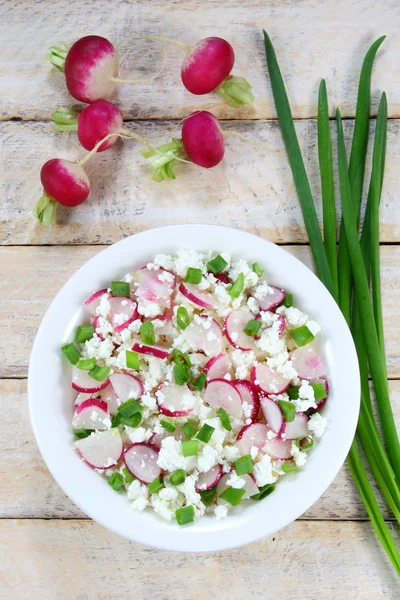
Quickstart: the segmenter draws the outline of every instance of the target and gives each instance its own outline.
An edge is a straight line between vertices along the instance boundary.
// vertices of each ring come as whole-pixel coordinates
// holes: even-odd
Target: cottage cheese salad
[[[326,423],[319,411],[328,398],[327,372],[318,352],[319,325],[294,306],[295,300],[291,294],[269,283],[262,266],[232,259],[229,255],[181,250],[174,255],[156,255],[153,261],[117,281],[112,281],[109,288],[94,292],[85,302],[87,321],[76,329],[75,342],[63,346],[62,350],[72,365],[72,388],[77,391],[72,427],[75,438],[74,447],[84,461],[105,477],[113,490],[126,492],[134,510],[152,509],[166,520],[176,519],[181,526],[207,513],[223,518],[238,505],[261,500],[270,494],[285,475],[305,466],[310,449],[324,433]]]

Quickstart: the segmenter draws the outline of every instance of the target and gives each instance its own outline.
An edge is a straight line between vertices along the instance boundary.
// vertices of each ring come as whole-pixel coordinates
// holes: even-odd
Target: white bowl
[[[76,272],[60,291],[45,314],[34,343],[29,368],[29,406],[32,425],[39,449],[51,473],[62,489],[81,510],[103,526],[133,541],[158,548],[181,551],[216,551],[248,544],[277,531],[290,523],[311,507],[328,488],[346,458],[355,432],[359,409],[360,387],[357,357],[351,335],[341,312],[328,292],[318,279],[303,263],[275,244],[248,233],[224,227],[200,225],[181,225],[147,231],[127,238],[100,252]],[[71,418],[74,394],[70,384],[70,369],[60,352],[60,346],[72,339],[75,328],[84,318],[83,302],[93,290],[107,287],[110,281],[151,260],[156,254],[174,252],[181,248],[229,252],[233,257],[259,263],[265,268],[267,280],[293,293],[296,304],[314,318],[322,327],[321,342],[323,355],[328,368],[330,391],[329,400],[322,411],[328,423],[326,433],[309,454],[309,459],[304,469],[285,478],[265,500],[234,509],[226,519],[219,520],[210,515],[182,528],[176,522],[165,522],[152,511],[134,512],[125,494],[116,493],[103,478],[82,462],[72,448]]]

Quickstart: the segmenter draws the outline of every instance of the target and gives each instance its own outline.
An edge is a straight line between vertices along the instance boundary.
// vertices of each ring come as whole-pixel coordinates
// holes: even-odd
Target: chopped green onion
[[[282,400],[278,400],[278,404],[280,407],[284,418],[286,422],[293,422],[295,417],[295,414],[296,410],[295,405],[288,401]]]
[[[307,326],[305,325],[295,329],[290,332],[291,337],[298,346],[303,346],[313,341],[314,340],[314,336]]]
[[[182,484],[184,482],[186,473],[184,469],[179,469],[173,473],[170,477],[170,483],[175,486]]]
[[[113,281],[111,284],[112,295],[114,296],[118,296],[129,297],[130,295],[130,285],[128,282],[118,281]]]
[[[252,496],[251,497],[252,500],[262,500],[273,492],[275,488],[275,484],[266,484],[266,485],[259,488],[260,492]]]
[[[264,271],[257,262],[252,265],[252,269],[254,273],[256,273],[257,276],[260,277],[263,275]]]
[[[87,359],[80,359],[76,366],[77,366],[78,369],[85,370],[89,370],[93,369],[96,365],[96,360],[93,356],[93,358]]]
[[[72,365],[77,365],[77,364],[82,357],[81,353],[79,351],[73,343],[63,345],[61,349],[64,354]]]
[[[327,396],[326,392],[325,387],[322,383],[312,383],[311,386],[313,388],[314,392],[314,397],[315,401],[318,401],[326,398]]]
[[[177,323],[179,328],[183,330],[187,328],[190,323],[190,318],[188,312],[186,308],[182,306],[178,308],[177,313]]]
[[[304,436],[306,435],[298,437],[295,441],[295,444],[299,449],[304,450],[308,449],[312,447],[314,443],[314,440],[309,436]],[[304,445],[303,442],[306,441]]]
[[[294,386],[290,386],[287,390],[286,392],[290,400],[295,400],[299,398],[299,388]]]
[[[215,430],[215,428],[205,423],[204,423],[201,428],[199,432],[197,434],[197,439],[207,444],[210,439],[211,439],[212,435]]]
[[[198,378],[194,381],[192,385],[198,390],[202,392],[204,388],[206,383],[206,378],[207,380],[205,373],[201,373]]]
[[[170,421],[166,420],[161,420],[160,423],[161,426],[169,432],[172,433],[176,430],[176,425]]]
[[[149,492],[153,494],[158,492],[165,487],[163,481],[164,480],[160,477],[159,477],[156,479],[148,485]]]
[[[126,350],[126,362],[127,368],[132,369],[138,371],[140,370],[140,367],[139,356],[137,352]]]
[[[75,429],[73,430],[73,434],[80,439],[83,439],[91,435],[95,430],[91,429],[79,428],[80,429]]]
[[[257,320],[249,320],[243,330],[243,332],[249,336],[257,336],[260,329],[262,324],[261,321]]]
[[[147,345],[154,345],[155,343],[155,336],[153,323],[150,321],[145,321],[141,324],[140,328],[140,332],[141,338],[143,343]]]
[[[201,502],[207,506],[214,502],[217,496],[217,486],[215,486],[207,490],[201,491],[200,490]]]
[[[238,298],[243,291],[244,287],[244,274],[240,272],[236,280],[229,291],[229,295],[233,298]]]
[[[186,283],[197,284],[201,283],[202,277],[202,270],[200,269],[189,267],[187,271],[187,273],[184,280]]]
[[[196,433],[196,431],[197,431],[192,422],[189,421],[183,425],[182,428],[186,437],[189,438],[193,437]]]
[[[131,416],[124,416],[119,413],[112,418],[112,427],[116,427],[119,425],[123,425],[135,428],[139,425],[142,419],[142,415],[139,411]]]
[[[122,471],[126,485],[130,485],[133,482],[134,478],[134,477],[128,469],[127,467],[123,467]]]
[[[251,456],[250,454],[247,454],[235,461],[234,466],[235,464],[235,469],[238,476],[253,472],[254,471],[254,467]]]
[[[108,376],[110,372],[110,368],[106,366],[99,366],[97,365],[91,369],[88,373],[90,377],[91,377],[97,381],[101,382],[102,381]]]
[[[245,493],[245,489],[238,489],[230,487],[229,487],[221,493],[219,497],[227,502],[233,506],[235,506],[239,504],[241,500]]]
[[[134,399],[130,399],[121,404],[118,408],[118,412],[121,416],[126,417],[131,417],[135,414],[143,410],[143,405],[138,402],[138,401]]]
[[[95,331],[93,325],[80,325],[77,329],[75,338],[75,342],[78,343],[82,343],[86,341],[91,339]]]
[[[194,439],[190,440],[186,440],[182,441],[182,452],[184,457],[193,456],[199,455],[198,454],[198,441],[197,439]]]
[[[282,303],[283,306],[288,307],[288,308],[293,306],[294,301],[293,294],[289,293],[286,293],[285,297]]]
[[[194,521],[194,507],[191,505],[189,505],[176,510],[176,519],[179,525],[184,525],[186,524]]]
[[[108,479],[108,483],[115,491],[119,491],[124,483],[124,477],[119,473],[115,472],[110,475]]]
[[[221,408],[218,409],[217,413],[220,419],[222,425],[224,429],[228,430],[226,431],[231,431],[232,429],[229,416],[226,410],[221,407]]]
[[[213,273],[214,274],[218,274],[222,272],[228,265],[228,264],[225,260],[221,255],[219,255],[207,263],[207,269]]]
[[[288,473],[297,471],[298,469],[297,465],[294,462],[290,461],[288,462],[284,462],[281,468],[283,472]]]
[[[190,368],[191,364],[189,356],[177,349],[173,350],[172,357],[175,364],[173,369],[175,381],[176,385],[183,385],[187,383],[191,383],[193,379],[193,375]]]

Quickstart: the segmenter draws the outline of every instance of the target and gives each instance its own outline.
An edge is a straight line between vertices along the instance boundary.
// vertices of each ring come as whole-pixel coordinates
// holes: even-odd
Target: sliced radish
[[[165,308],[171,308],[171,298],[176,285],[176,278],[172,273],[161,268],[149,270],[147,267],[144,267],[135,273],[135,278],[138,283],[135,294],[139,298],[157,304]]]
[[[110,317],[115,332],[118,333],[127,328],[129,324],[138,318],[137,305],[130,297],[110,297],[109,301],[111,306]]]
[[[194,284],[185,283],[181,283],[179,287],[180,293],[186,297],[190,301],[194,304],[203,308],[213,309],[216,305],[216,301],[211,294],[205,291],[201,290]]]
[[[309,418],[304,413],[298,412],[295,415],[294,421],[285,423],[286,425],[283,436],[285,438],[283,439],[292,440],[302,436],[309,436],[308,423]]]
[[[258,423],[253,423],[242,428],[237,437],[236,444],[242,455],[250,454],[252,446],[262,450],[268,440],[267,435],[269,428],[266,424],[257,422]]]
[[[278,373],[265,364],[257,363],[251,368],[250,378],[254,385],[263,392],[270,394],[278,394],[284,392],[288,387],[290,383],[291,379]]]
[[[110,428],[110,422],[107,404],[103,400],[95,398],[87,399],[79,405],[75,411],[72,422],[73,429],[78,429],[82,428],[87,429],[104,430]]]
[[[144,390],[142,382],[136,377],[131,374],[127,373],[113,373],[110,377],[110,382],[113,389],[116,395],[120,401],[122,403],[130,399],[136,399],[136,400],[142,396]]]
[[[84,304],[91,314],[95,316],[97,307],[100,305],[101,300],[104,295],[108,295],[108,293],[107,289],[101,289],[92,294],[84,303]]]
[[[313,380],[326,377],[326,369],[321,359],[311,344],[297,348],[292,354],[290,358],[293,364],[294,369],[297,371],[299,378],[310,380]]]
[[[203,396],[204,401],[212,407],[216,409],[223,408],[232,416],[240,418],[242,415],[242,402],[240,394],[234,385],[230,382],[224,379],[215,379],[208,382],[208,384]]]
[[[249,320],[254,320],[254,316],[248,308],[242,308],[241,309],[233,311],[226,317],[224,327],[226,336],[231,345],[236,348],[244,351],[255,350],[255,342],[254,337],[249,336],[243,332]]]
[[[159,388],[156,393],[157,406],[162,414],[173,417],[179,417],[188,415],[192,412],[194,405],[194,397],[186,385],[181,386],[168,382],[164,382]]]
[[[97,330],[99,326],[99,321],[100,317],[98,316],[97,316],[93,319],[92,320],[92,324],[94,328],[97,335],[102,342],[103,340],[104,342],[105,338],[101,333],[100,334]]]
[[[281,335],[283,334],[286,328],[286,322],[285,318],[281,315],[278,315],[277,314],[279,323],[278,334]]]
[[[118,428],[114,428],[109,430],[93,433],[88,437],[75,442],[74,446],[85,461],[91,466],[98,469],[104,469],[109,468],[117,464],[121,458],[123,453],[123,443]]]
[[[251,413],[249,418],[253,421],[257,418],[260,408],[260,402],[258,393],[254,385],[250,382],[246,380],[236,380],[232,382],[240,393],[243,403],[247,403],[251,408]]]
[[[86,400],[90,399],[94,396],[93,395],[92,393],[78,393],[78,394],[75,399],[74,404],[75,406],[79,406],[80,404]]]
[[[149,319],[153,322],[155,333],[158,335],[173,336],[178,332],[173,322],[173,311],[168,311],[162,315]]]
[[[191,348],[195,351],[202,351],[208,356],[215,356],[220,354],[222,349],[223,335],[220,325],[213,319],[204,315],[195,318],[182,333],[182,337],[187,341]]]
[[[220,274],[213,274],[214,277],[219,281],[224,284],[230,284],[230,280],[227,274],[223,273],[218,273]]]
[[[72,386],[76,391],[86,393],[92,393],[100,391],[106,388],[109,384],[109,379],[107,378],[101,382],[97,382],[96,380],[89,376],[88,371],[81,370],[76,367],[72,367]]]
[[[119,404],[117,400],[117,397],[111,385],[106,388],[95,394],[97,398],[98,397],[107,403],[109,413],[114,415],[118,412],[118,408]]]
[[[261,397],[260,400],[262,410],[267,424],[274,433],[279,434],[285,429],[285,421],[278,403],[269,398],[265,397]]]
[[[186,439],[183,432],[182,428],[178,426],[179,427],[176,427],[175,431],[171,433],[166,430],[161,433],[154,433],[152,437],[150,438],[150,442],[158,448],[162,448],[161,447],[162,440],[166,438],[171,436],[175,438],[177,440],[181,440]]]
[[[202,491],[210,489],[217,485],[223,473],[222,465],[217,464],[208,471],[204,473],[200,473],[197,480],[196,485],[196,491]]]
[[[291,452],[292,440],[286,439],[282,439],[277,437],[266,441],[264,448],[264,452],[268,454],[273,458],[279,460],[291,460],[292,458]]]
[[[161,473],[161,469],[157,464],[159,449],[150,443],[134,443],[124,451],[124,461],[127,468],[137,479],[146,484],[150,483],[159,477]]]
[[[259,299],[258,299],[261,310],[266,311],[270,310],[276,307],[285,299],[286,293],[283,289],[278,288],[274,286],[268,286],[268,293],[266,293]]]
[[[222,353],[208,360],[203,369],[206,375],[208,380],[220,378],[224,378],[225,375],[232,375],[232,362],[230,356],[226,353]]]
[[[255,494],[259,493],[259,489],[254,480],[249,474],[244,474],[239,477],[244,480],[245,484],[243,488],[245,492],[242,499],[248,499]],[[227,505],[228,503],[224,500],[219,497],[229,486],[228,482],[233,472],[222,475],[218,483],[217,490],[217,503],[220,505]]]
[[[157,358],[164,359],[168,357],[170,353],[169,349],[159,346],[153,345],[155,346],[150,346],[143,344],[140,342],[135,342],[131,350],[142,354],[152,356]]]

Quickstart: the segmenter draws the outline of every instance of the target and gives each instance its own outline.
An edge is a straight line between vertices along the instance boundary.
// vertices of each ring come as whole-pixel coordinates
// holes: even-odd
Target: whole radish
[[[187,90],[194,94],[199,95],[207,94],[215,90],[230,74],[233,68],[235,60],[235,55],[232,46],[224,39],[217,37],[210,37],[202,40],[196,44],[186,57],[181,68],[181,75],[182,81]]]

